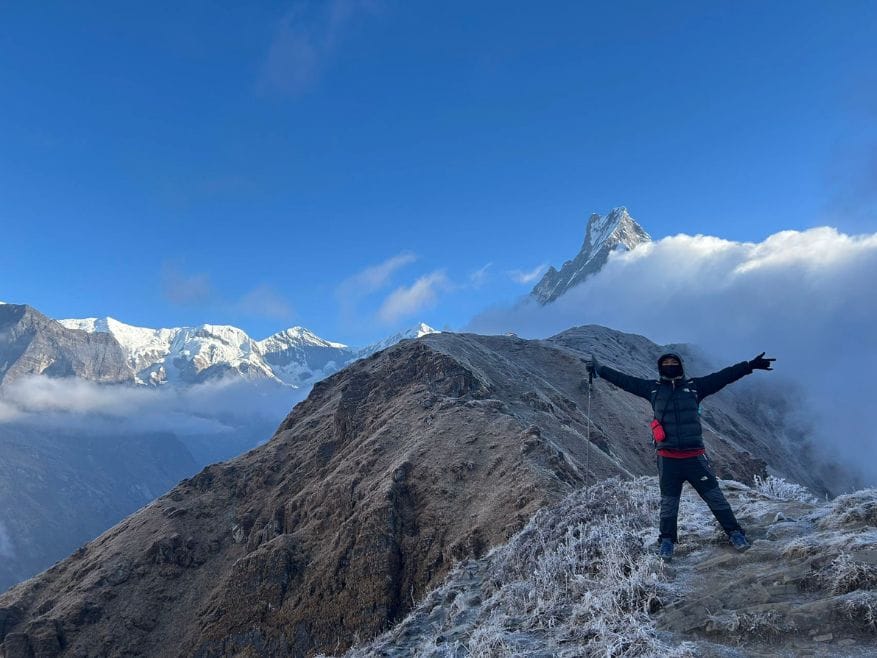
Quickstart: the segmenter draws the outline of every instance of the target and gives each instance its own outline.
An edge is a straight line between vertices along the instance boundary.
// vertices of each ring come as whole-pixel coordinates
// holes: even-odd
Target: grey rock
[[[578,255],[573,259],[565,262],[560,271],[551,267],[530,294],[543,304],[553,301],[600,270],[605,265],[611,252],[617,250],[630,250],[639,245],[650,241],[650,237],[629,214],[626,208],[620,207],[612,210],[608,215],[604,216],[594,213],[589,219],[584,242]]]
[[[134,383],[134,373],[128,364],[123,349],[110,334],[91,333],[67,328],[26,305],[2,304],[0,308],[0,384],[8,384],[27,375],[44,375],[54,377],[79,377],[101,383]]]

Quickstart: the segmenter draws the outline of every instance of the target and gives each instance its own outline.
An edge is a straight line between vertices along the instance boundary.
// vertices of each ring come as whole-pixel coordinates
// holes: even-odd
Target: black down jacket
[[[599,376],[628,392],[648,400],[652,406],[655,418],[662,422],[666,435],[666,440],[655,446],[663,449],[678,451],[704,448],[699,406],[702,400],[752,372],[749,362],[744,361],[703,377],[687,378],[684,374],[678,378],[645,379],[631,376],[604,365],[598,365],[596,371]],[[682,364],[682,358],[675,354],[666,354],[659,357],[658,364],[666,357],[673,356]]]

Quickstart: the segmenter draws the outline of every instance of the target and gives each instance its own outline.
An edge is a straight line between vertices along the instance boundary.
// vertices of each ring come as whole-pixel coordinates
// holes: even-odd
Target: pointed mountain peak
[[[337,349],[346,349],[348,346],[341,343],[329,341],[317,335],[308,329],[297,325],[276,333],[258,342],[261,347],[270,351],[279,347],[277,346],[306,345],[325,347],[329,347]]]
[[[627,249],[631,249],[638,244],[650,240],[650,236],[642,228],[631,216],[626,207],[621,206],[613,209],[605,216],[595,213],[589,218],[583,250],[587,250],[592,255],[596,254],[607,242],[615,242],[608,248],[613,248],[617,243],[622,243]]]
[[[543,304],[553,301],[603,267],[612,251],[628,251],[651,240],[650,236],[631,216],[625,206],[614,207],[607,215],[591,214],[587,224],[585,239],[579,254],[572,260],[565,262],[560,271],[552,267],[546,273],[530,294],[535,297]]]
[[[441,332],[422,322],[408,329],[395,334],[385,339],[362,348],[357,353],[358,358],[363,358],[377,352],[381,351],[398,343],[403,340],[416,339],[426,335],[441,333]]]
[[[440,333],[439,331],[426,324],[421,322],[406,333],[414,335],[418,337],[425,335],[436,333]]]

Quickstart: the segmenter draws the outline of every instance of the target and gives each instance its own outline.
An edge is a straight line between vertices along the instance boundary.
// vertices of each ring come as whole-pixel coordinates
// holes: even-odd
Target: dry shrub
[[[488,597],[484,606],[494,611],[470,639],[469,648],[473,655],[494,655],[484,650],[502,641],[514,649],[511,654],[526,655],[525,647],[515,641],[517,634],[546,636],[556,656],[603,655],[610,656],[687,655],[688,646],[673,647],[660,640],[648,615],[660,607],[662,598],[668,593],[659,560],[648,550],[645,537],[651,530],[655,507],[651,482],[622,482],[614,478],[572,495],[557,506],[540,511],[511,542],[497,551],[489,577]]]
[[[816,504],[818,500],[812,493],[803,486],[796,483],[786,481],[785,479],[771,475],[764,479],[755,474],[754,479],[754,489],[767,496],[778,500],[795,501],[812,504]]]

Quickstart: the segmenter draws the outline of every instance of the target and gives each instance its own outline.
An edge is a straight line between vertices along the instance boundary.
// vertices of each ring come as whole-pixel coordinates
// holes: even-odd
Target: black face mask
[[[682,364],[670,364],[666,365],[660,365],[660,373],[662,377],[665,377],[670,379],[674,379],[682,376],[683,372]]]

